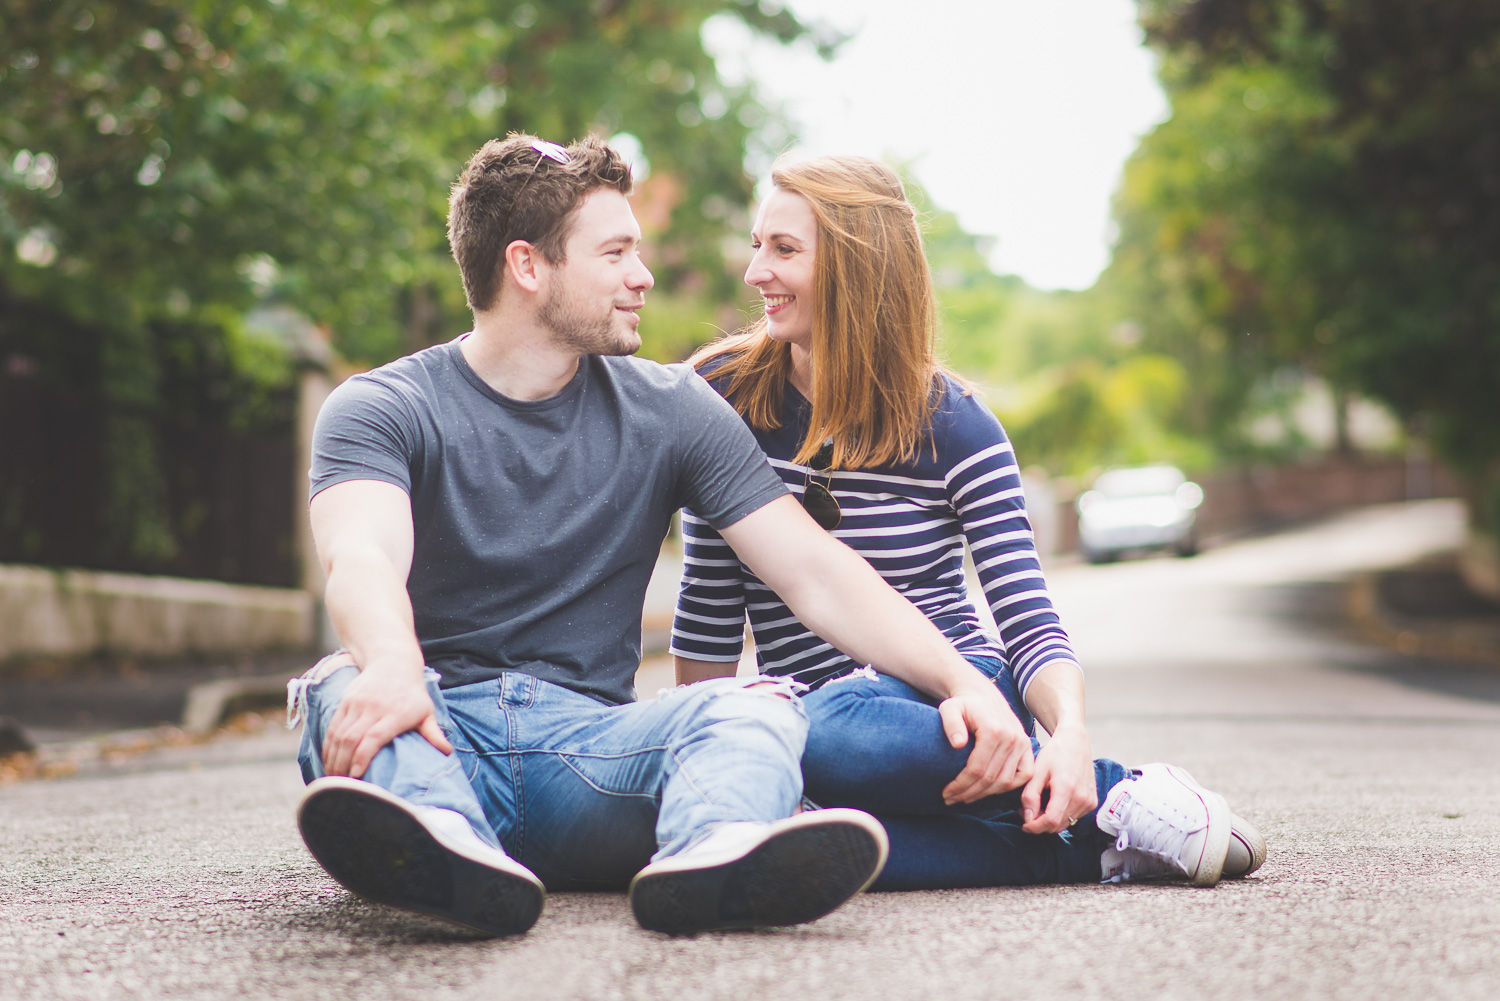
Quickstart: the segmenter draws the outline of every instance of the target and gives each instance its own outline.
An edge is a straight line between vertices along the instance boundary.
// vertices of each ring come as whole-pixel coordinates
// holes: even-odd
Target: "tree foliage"
[[[1145,141],[1129,167],[1117,208],[1122,234],[1113,271],[1159,307],[1148,327],[1148,341],[1188,361],[1204,428],[1223,430],[1258,375],[1271,366],[1295,362],[1388,403],[1408,424],[1424,431],[1471,487],[1471,511],[1480,527],[1500,528],[1500,422],[1494,419],[1500,369],[1500,118],[1500,9],[1491,0],[1142,0],[1141,21],[1160,52],[1174,116]]]
[[[104,398],[109,492],[99,502],[123,526],[116,544],[147,559],[171,553],[175,529],[161,502],[160,424],[172,402],[162,389],[169,345],[209,341],[204,357],[246,357],[242,316],[256,302],[284,301],[328,328],[344,355],[373,364],[460,332],[468,318],[443,236],[447,189],[466,158],[489,137],[527,130],[564,142],[588,132],[633,136],[651,165],[658,222],[652,251],[663,288],[721,288],[728,281],[720,254],[726,218],[744,210],[753,192],[742,163],[757,134],[777,142],[777,132],[748,89],[723,83],[700,39],[710,17],[732,17],[783,41],[806,37],[827,48],[839,39],[773,4],[742,0],[469,0],[399,3],[394,0],[139,0],[111,5],[72,0],[0,0],[0,304],[0,357]],[[53,315],[91,343],[64,356],[48,342],[53,333],[20,318]]]

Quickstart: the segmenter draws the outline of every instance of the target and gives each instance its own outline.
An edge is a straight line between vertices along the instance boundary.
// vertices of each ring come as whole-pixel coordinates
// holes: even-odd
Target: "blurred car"
[[[1092,564],[1116,559],[1125,552],[1139,550],[1170,550],[1185,558],[1198,552],[1197,511],[1204,498],[1202,487],[1186,479],[1182,471],[1168,464],[1106,470],[1076,502],[1079,520],[1080,553]]]

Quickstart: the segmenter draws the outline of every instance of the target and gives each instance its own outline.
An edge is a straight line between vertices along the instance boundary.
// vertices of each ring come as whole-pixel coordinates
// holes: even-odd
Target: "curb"
[[[276,675],[227,679],[197,684],[188,689],[181,722],[181,729],[190,735],[199,736],[209,733],[238,713],[263,711],[277,708],[286,704],[288,681],[296,675]]]
[[[1475,621],[1466,619],[1420,618],[1400,613],[1389,606],[1381,596],[1379,585],[1384,573],[1363,573],[1350,582],[1346,595],[1346,607],[1349,615],[1363,637],[1377,644],[1405,655],[1445,660],[1477,669],[1500,668],[1500,622]]]

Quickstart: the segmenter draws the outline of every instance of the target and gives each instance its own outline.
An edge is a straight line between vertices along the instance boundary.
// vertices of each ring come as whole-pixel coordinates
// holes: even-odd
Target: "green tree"
[[[1252,374],[1291,359],[1388,403],[1408,424],[1430,434],[1436,448],[1468,484],[1471,518],[1481,530],[1500,530],[1500,423],[1493,418],[1500,378],[1500,132],[1500,8],[1488,0],[1452,0],[1421,4],[1390,0],[1142,0],[1141,21],[1160,52],[1174,116],[1142,145],[1121,197],[1122,263],[1163,304],[1167,327],[1183,357],[1205,357],[1201,369],[1224,416]]]
[[[167,345],[211,341],[205,357],[245,357],[239,316],[270,295],[329,327],[345,355],[373,364],[462,330],[464,306],[442,233],[447,187],[466,157],[486,139],[515,129],[566,141],[588,131],[635,136],[670,195],[670,225],[657,247],[664,287],[726,282],[719,252],[725,218],[747,205],[753,188],[742,167],[755,130],[776,132],[748,89],[725,86],[701,44],[701,25],[712,16],[730,16],[783,41],[807,36],[826,48],[839,39],[779,8],[746,0],[442,0],[404,4],[386,0],[154,0],[150,3],[97,4],[80,0],[0,0],[0,340],[5,351],[40,361],[43,376],[104,397],[110,494],[99,503],[119,525],[115,545],[144,559],[170,554],[175,530],[161,500],[161,457],[153,430],[171,403],[162,392]],[[53,344],[47,315],[69,330],[88,331],[88,346]]]

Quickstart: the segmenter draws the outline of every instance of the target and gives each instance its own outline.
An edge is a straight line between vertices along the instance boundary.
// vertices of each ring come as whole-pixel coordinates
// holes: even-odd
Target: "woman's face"
[[[745,275],[746,283],[756,288],[763,297],[768,335],[774,339],[788,342],[805,350],[810,348],[813,323],[814,266],[817,230],[815,217],[808,201],[801,195],[775,188],[759,209],[751,234],[754,255]]]

